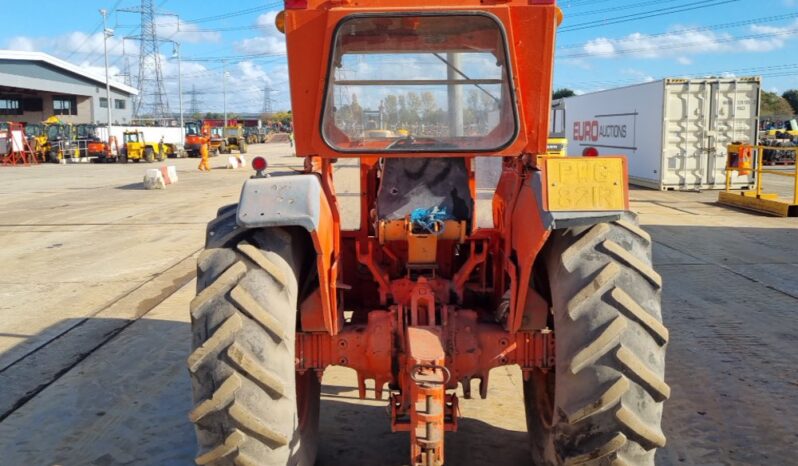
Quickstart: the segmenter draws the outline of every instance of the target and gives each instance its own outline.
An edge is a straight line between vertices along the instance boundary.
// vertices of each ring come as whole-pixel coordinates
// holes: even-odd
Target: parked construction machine
[[[45,131],[45,125],[40,123],[29,123],[25,125],[25,135],[28,139],[28,143],[34,153],[36,158],[40,161],[46,160],[47,154],[47,135]]]
[[[444,432],[458,430],[458,389],[469,399],[474,388],[485,399],[492,369],[512,365],[521,367],[526,412],[532,464],[653,465],[655,450],[666,443],[659,421],[670,389],[663,379],[668,332],[661,322],[660,298],[662,281],[651,265],[651,239],[628,210],[627,167],[625,157],[546,154],[555,32],[563,16],[552,0],[454,1],[363,0],[358,3],[291,0],[275,22],[286,35],[296,155],[305,159],[304,173],[269,176],[264,158],[253,159],[254,176],[245,182],[238,204],[222,207],[207,229],[206,249],[198,258],[198,294],[191,304],[192,348],[188,361],[195,403],[190,415],[200,444],[196,464],[313,465],[319,440],[320,381],[326,368],[336,364],[356,371],[360,398],[386,399],[391,431],[409,433],[409,465],[444,465]],[[363,116],[367,112],[382,112],[391,135],[370,138]],[[340,207],[352,198],[335,195],[342,182],[356,191],[353,230],[342,226],[353,210]],[[356,158],[359,178],[342,178],[336,162]],[[485,181],[480,170],[483,165],[498,167],[499,177]]]
[[[232,150],[236,150],[243,154],[247,154],[248,145],[244,133],[243,125],[236,125],[230,126],[230,125],[224,128],[224,145],[225,149],[222,153],[230,154]]]
[[[74,126],[75,137],[76,153],[76,157],[89,157],[89,143],[99,140],[97,133],[97,125],[93,124],[78,124]]]
[[[268,133],[267,128],[263,127],[244,127],[245,137],[248,144],[252,144],[265,143],[267,139]]]
[[[209,126],[199,121],[191,121],[185,123],[185,140],[184,147],[189,157],[200,157],[202,146],[209,144],[210,130]]]
[[[121,149],[121,153],[120,162],[124,163],[129,160],[138,161],[154,162],[155,160],[162,161],[171,156],[178,156],[179,148],[174,144],[161,141],[146,141],[143,132],[139,130],[132,130],[123,132],[123,145]]]
[[[63,160],[79,157],[78,149],[75,140],[75,134],[74,127],[70,124],[62,122],[55,117],[50,117],[44,123],[44,128],[47,138],[41,150],[47,155],[48,162],[58,163]]]
[[[227,153],[226,141],[223,135],[223,127],[213,126],[209,128],[209,151],[210,155],[217,156],[221,153]]]

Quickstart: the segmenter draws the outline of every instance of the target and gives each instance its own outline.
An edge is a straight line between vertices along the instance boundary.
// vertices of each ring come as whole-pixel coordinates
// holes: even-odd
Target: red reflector
[[[255,157],[252,161],[252,168],[257,171],[262,171],[266,169],[267,167],[267,161],[262,157]]]
[[[304,9],[308,7],[308,1],[306,0],[285,0],[285,9]]]
[[[582,155],[585,157],[595,157],[599,156],[599,154],[598,150],[594,147],[588,147],[583,150]]]

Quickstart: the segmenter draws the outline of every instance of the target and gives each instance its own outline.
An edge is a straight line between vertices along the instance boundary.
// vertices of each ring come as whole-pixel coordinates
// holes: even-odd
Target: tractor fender
[[[300,226],[311,232],[319,230],[321,206],[323,196],[321,184],[318,176],[311,174],[277,176],[261,178],[252,178],[246,181],[242,189],[237,216],[237,224],[244,228],[256,228],[282,226]]]
[[[300,305],[302,326],[305,331],[325,331],[333,335],[337,334],[342,324],[343,314],[336,309],[338,300],[336,287],[338,273],[339,227],[334,218],[335,206],[329,203],[318,174],[299,174],[249,179],[244,183],[236,216],[238,226],[247,229],[276,227],[297,226],[306,230],[316,252],[316,275],[319,287]]]

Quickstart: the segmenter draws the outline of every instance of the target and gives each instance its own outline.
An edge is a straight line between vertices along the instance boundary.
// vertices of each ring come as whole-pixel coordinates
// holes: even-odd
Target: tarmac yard
[[[212,173],[199,173],[196,158],[168,161],[178,167],[180,182],[162,191],[144,191],[140,184],[146,164],[48,165],[0,170],[0,465],[193,465],[196,439],[186,413],[192,408],[190,383],[185,365],[190,343],[188,304],[194,295],[195,259],[203,245],[205,226],[220,206],[234,202],[250,170],[224,170],[224,157],[211,158]],[[673,391],[663,414],[667,446],[658,452],[657,464],[795,464],[794,444],[798,441],[798,227],[798,219],[775,218],[717,206],[717,192],[681,193],[632,189],[632,208],[654,240],[654,265],[663,278],[663,318],[671,333],[665,376]],[[325,372],[321,413],[321,442],[318,465],[400,465],[407,461],[408,434],[392,434],[385,400],[358,400],[354,372],[333,367]],[[461,400],[460,432],[446,435],[446,459],[451,465],[528,464],[520,371],[500,368],[491,374],[488,400]],[[302,166],[285,144],[250,145],[250,154],[266,155],[274,172]],[[336,175],[345,217],[358,193],[346,180],[357,176],[357,168],[342,161]]]

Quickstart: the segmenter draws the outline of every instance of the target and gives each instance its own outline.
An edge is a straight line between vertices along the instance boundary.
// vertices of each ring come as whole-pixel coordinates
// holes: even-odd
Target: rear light
[[[599,155],[598,149],[594,147],[588,147],[583,150],[582,155],[585,157],[598,157]]]
[[[264,171],[266,169],[268,165],[266,160],[262,157],[255,157],[252,161],[252,167],[255,171],[260,172]]]
[[[308,1],[306,0],[285,0],[285,9],[306,9],[308,6]]]
[[[275,18],[275,26],[278,31],[282,33],[285,33],[285,11],[283,10],[278,13]]]

